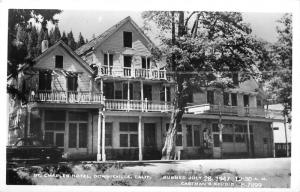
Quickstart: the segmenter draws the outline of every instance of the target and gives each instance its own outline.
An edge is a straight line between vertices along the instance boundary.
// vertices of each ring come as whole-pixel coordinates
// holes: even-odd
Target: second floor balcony
[[[152,69],[137,68],[131,67],[126,67],[108,66],[104,65],[100,67],[100,71],[98,71],[99,76],[121,77],[130,78],[140,78],[152,80],[165,80],[167,79],[166,70]]]
[[[99,93],[85,91],[87,92],[61,91],[38,91],[36,92],[31,92],[29,99],[30,102],[48,103],[79,104],[104,104],[105,110],[114,111],[129,111],[152,112],[170,112],[175,108],[171,102],[157,101],[153,101],[145,99],[143,100],[112,99],[107,99]],[[212,105],[210,104],[203,104],[201,105],[195,105],[187,107],[186,113],[229,116],[246,117],[274,118],[281,117],[281,110],[270,110],[262,108],[243,107],[237,106]]]

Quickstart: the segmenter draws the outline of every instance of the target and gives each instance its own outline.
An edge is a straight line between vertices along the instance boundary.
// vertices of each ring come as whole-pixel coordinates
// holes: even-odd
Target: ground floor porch
[[[59,108],[58,106],[51,108],[47,107],[38,107],[30,110],[30,115],[28,119],[28,136],[33,136],[41,138],[49,144],[53,144],[63,148],[65,157],[70,158],[76,158],[102,161],[113,160],[155,160],[161,159],[161,152],[169,125],[170,118],[170,114],[158,112],[135,112],[103,111],[98,108]],[[222,121],[223,127],[221,132],[219,128],[219,120],[218,116],[197,116],[185,115],[177,132],[176,145],[176,149],[177,159],[231,158],[272,157],[274,148],[272,131],[270,122],[261,120],[234,118],[224,116]]]

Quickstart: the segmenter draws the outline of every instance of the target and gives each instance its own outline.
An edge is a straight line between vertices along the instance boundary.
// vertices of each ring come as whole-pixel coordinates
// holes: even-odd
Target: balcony
[[[133,111],[152,112],[158,112],[171,111],[173,108],[172,104],[169,102],[157,102],[145,100],[131,100],[105,99],[104,104],[105,102],[105,108],[106,110],[117,111]]]
[[[125,67],[105,66],[101,66],[100,71],[100,76],[120,77],[131,78],[142,78],[152,80],[166,80],[167,78],[166,74],[166,70],[150,69],[139,68],[129,67]]]
[[[84,92],[64,91],[38,91],[36,92],[31,92],[31,94],[29,98],[29,101],[34,102],[39,102],[58,103],[74,103],[78,104],[83,103],[81,104],[97,103],[101,103],[102,99],[100,93],[88,92]]]
[[[242,107],[236,106],[213,105],[210,104],[204,104],[200,105],[195,105],[186,107],[186,113],[205,114],[222,115],[241,116],[246,117],[244,116],[254,117],[273,118],[276,116],[281,116],[281,111],[279,110],[269,110],[261,108]]]

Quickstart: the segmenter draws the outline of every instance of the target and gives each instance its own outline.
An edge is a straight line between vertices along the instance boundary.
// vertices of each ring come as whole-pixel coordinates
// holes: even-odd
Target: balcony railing
[[[198,113],[205,114],[225,115],[243,116],[258,117],[270,118],[279,117],[281,116],[281,111],[279,110],[271,110],[260,108],[244,107],[234,106],[214,105],[208,104],[204,104],[202,105],[188,106],[187,108],[187,112],[193,112],[193,113],[198,111]]]
[[[101,65],[101,69],[99,74],[102,76],[122,77],[131,78],[141,78],[158,80],[162,79],[165,80],[167,79],[166,72],[166,70],[151,69],[147,69],[130,67],[125,67],[107,66],[103,65],[102,67]]]
[[[64,91],[38,91],[36,92],[31,92],[31,94],[29,98],[29,101],[40,102],[59,103],[100,103],[102,100],[100,93],[90,92],[84,92]]]
[[[173,108],[170,102],[159,102],[144,100],[127,100],[109,99],[105,99],[104,104],[105,102],[105,108],[106,110],[125,111],[135,111],[152,112],[156,112],[171,111]]]

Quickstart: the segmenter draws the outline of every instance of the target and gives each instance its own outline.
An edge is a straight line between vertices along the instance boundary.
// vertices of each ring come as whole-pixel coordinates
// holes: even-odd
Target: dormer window
[[[59,55],[56,55],[55,58],[55,68],[63,68],[63,56]]]
[[[124,31],[123,34],[123,46],[126,47],[132,48],[132,32],[128,32]]]

